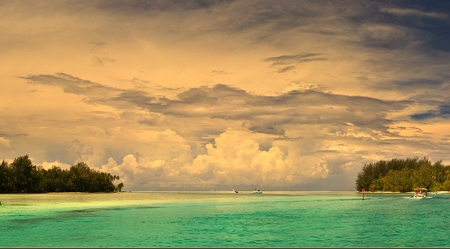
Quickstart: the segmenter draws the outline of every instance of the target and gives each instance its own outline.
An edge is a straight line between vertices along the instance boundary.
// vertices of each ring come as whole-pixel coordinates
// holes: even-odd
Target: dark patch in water
[[[67,212],[71,213],[69,212],[78,213],[91,213],[95,212],[95,210],[87,209],[82,209],[78,210],[72,210]]]
[[[160,208],[162,207],[148,206],[141,206],[139,207],[134,208],[137,209],[149,209]]]

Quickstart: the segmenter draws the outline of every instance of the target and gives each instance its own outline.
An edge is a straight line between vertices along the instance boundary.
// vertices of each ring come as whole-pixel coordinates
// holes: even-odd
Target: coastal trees
[[[416,158],[412,159],[409,158],[405,159],[394,159],[386,161],[382,160],[375,163],[370,163],[363,166],[362,170],[358,175],[356,181],[356,189],[360,192],[363,188],[367,190],[373,185],[375,191],[393,191],[406,192],[418,187],[424,187],[432,191],[445,190],[450,190],[450,166],[446,166],[442,164],[442,161],[438,161],[433,164],[429,159],[425,158],[420,159]]]
[[[36,171],[36,166],[32,164],[31,160],[29,159],[28,155],[16,158],[10,165],[11,171],[11,180],[13,184],[13,189],[17,192],[31,193],[36,191],[39,179],[38,180],[38,175]]]
[[[121,190],[123,187],[124,186],[123,183],[119,183],[121,184],[118,184],[117,189],[118,192],[121,192]]]
[[[443,185],[442,189],[448,191],[450,191],[450,179],[447,179],[443,184]]]
[[[116,185],[112,182],[120,177],[111,175],[110,173],[100,172],[90,168],[86,163],[80,162],[70,167],[70,170],[63,170],[59,167],[55,166],[46,171],[43,167],[33,165],[28,155],[16,158],[10,165],[4,161],[0,164],[0,193],[31,193],[54,192],[113,192],[117,189],[121,190],[123,183]]]
[[[386,175],[385,180],[384,188],[386,189],[390,189],[392,191],[406,192],[411,190],[412,189],[412,185],[411,176],[413,171],[411,169],[405,168],[401,170],[390,170],[388,174]]]
[[[432,166],[429,164],[422,164],[418,169],[414,171],[412,177],[414,185],[414,188],[423,187],[429,189],[433,184],[433,183],[435,176],[431,175],[433,174]]]
[[[9,177],[9,167],[7,162],[3,160],[1,164],[0,165],[0,193],[8,191],[10,189],[9,182],[10,182]]]

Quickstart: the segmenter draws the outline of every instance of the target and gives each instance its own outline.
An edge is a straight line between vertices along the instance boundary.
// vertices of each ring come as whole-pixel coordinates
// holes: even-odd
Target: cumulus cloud
[[[118,163],[110,157],[107,164],[102,166],[102,170],[121,176],[125,186],[131,189],[169,189],[173,188],[180,189],[186,188],[201,189],[222,189],[232,184],[249,189],[253,186],[257,185],[266,189],[296,186],[307,180],[327,177],[329,170],[326,162],[318,157],[303,155],[301,151],[293,150],[286,153],[276,146],[272,146],[269,150],[262,150],[254,134],[244,131],[228,130],[217,136],[213,144],[205,144],[206,153],[198,155],[190,160],[181,161],[174,155],[163,160],[157,159],[152,160],[150,156],[144,154],[124,156],[122,163]],[[171,151],[170,147],[165,149]]]
[[[67,150],[68,154],[68,158],[75,162],[82,161],[87,161],[94,154],[93,152],[93,148],[91,148],[82,143],[78,140],[74,140],[70,146]]]
[[[45,161],[39,164],[39,165],[43,167],[44,169],[48,170],[54,167],[59,167],[63,170],[69,170],[72,165],[64,163],[63,163],[59,161],[49,162]]]

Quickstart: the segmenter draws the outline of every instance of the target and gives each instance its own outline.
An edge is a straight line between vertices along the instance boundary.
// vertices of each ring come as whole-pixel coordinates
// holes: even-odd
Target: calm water
[[[246,193],[233,194],[225,192],[143,192],[104,194],[89,194],[81,193],[0,195],[0,200],[4,205],[0,207],[0,247],[449,247],[450,194],[429,194],[433,198],[418,200],[410,199],[411,194],[377,194],[372,198],[367,193],[364,202],[360,194],[353,192],[277,192],[273,191],[257,195]]]

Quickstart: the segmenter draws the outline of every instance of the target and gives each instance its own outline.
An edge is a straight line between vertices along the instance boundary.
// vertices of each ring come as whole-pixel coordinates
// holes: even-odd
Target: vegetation
[[[86,163],[80,162],[70,167],[70,170],[63,170],[59,167],[55,166],[48,170],[43,169],[43,166],[34,166],[27,155],[17,158],[9,165],[4,159],[0,165],[0,193],[33,193],[56,192],[110,192],[121,191],[123,184],[114,185],[115,181],[121,177],[90,169]]]
[[[409,159],[394,159],[387,161],[381,161],[374,163],[366,164],[358,175],[356,182],[356,188],[358,192],[364,189],[367,191],[372,191],[372,185],[375,191],[383,191],[406,192],[411,191],[415,188],[424,187],[431,191],[442,191],[440,190],[450,191],[450,166],[444,166],[441,160],[433,163],[427,158],[420,159],[416,158],[412,159],[408,158]]]

